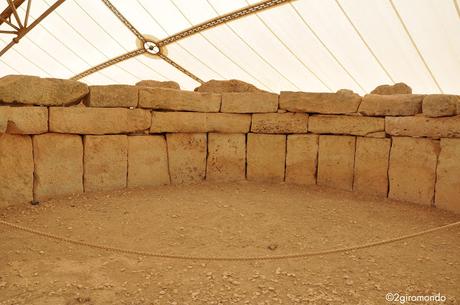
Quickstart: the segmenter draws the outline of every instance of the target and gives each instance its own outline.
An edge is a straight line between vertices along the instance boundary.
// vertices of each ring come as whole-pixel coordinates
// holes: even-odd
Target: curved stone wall
[[[23,76],[0,78],[0,202],[5,204],[50,198],[78,193],[134,187],[144,187],[175,183],[195,183],[203,180],[222,181],[244,180],[294,183],[308,185],[316,184],[341,189],[360,192],[437,207],[460,213],[460,97],[451,95],[429,95],[399,94],[387,95],[369,94],[362,97],[346,89],[334,93],[283,92],[279,95],[262,91],[222,93],[191,92],[174,89],[123,85],[87,86],[79,82]]]

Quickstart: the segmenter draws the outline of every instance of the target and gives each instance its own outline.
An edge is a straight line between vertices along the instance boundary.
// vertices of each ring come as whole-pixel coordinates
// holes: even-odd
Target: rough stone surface
[[[334,114],[340,114],[353,113],[357,111],[361,101],[361,97],[349,90],[340,90],[335,93],[320,93],[296,92],[282,91],[280,95],[280,101],[279,99],[280,108],[292,112],[306,112],[311,113]]]
[[[201,181],[205,178],[207,149],[207,135],[204,133],[176,133],[174,134],[167,134],[167,142],[169,166],[170,175],[172,184],[191,183],[196,183]]]
[[[242,92],[238,93],[222,93],[222,103],[221,112],[238,113],[268,113],[277,112],[278,106],[278,95],[273,93],[261,92]]]
[[[231,79],[233,80],[211,80],[207,82],[202,84],[193,91],[202,92],[222,93],[227,92],[258,92],[262,91],[253,85],[239,80]]]
[[[151,127],[152,116],[150,111],[149,110],[139,109],[130,109],[128,110],[127,111],[127,132],[133,133],[135,132],[148,131]]]
[[[368,94],[364,96],[360,106],[358,112],[364,115],[371,116],[411,116],[422,112],[422,105],[423,95],[401,94],[388,95]]]
[[[355,158],[354,179],[353,190],[364,193],[386,197],[388,192],[388,168],[391,143],[391,139],[382,139],[361,137],[357,137]]]
[[[7,128],[8,121],[8,117],[9,107],[5,106],[0,106],[0,135],[6,132]]]
[[[287,138],[286,172],[285,182],[297,184],[312,185],[316,184],[317,159],[318,153],[318,135],[288,135]]]
[[[31,201],[33,198],[33,175],[34,169],[32,143],[30,136],[3,134],[0,137],[0,205],[6,205],[15,203],[19,203]]]
[[[460,137],[460,114],[459,116],[436,118],[428,118],[423,116],[405,117],[385,117],[385,130],[387,134],[398,136],[427,137],[437,139],[443,137],[449,138],[450,137]]]
[[[166,142],[164,136],[157,135],[159,136],[128,136],[128,178],[127,183],[128,187],[143,187],[163,185],[170,183]]]
[[[19,107],[8,107],[0,106],[0,125],[3,117],[4,125],[4,132],[12,134],[39,134],[44,133],[48,131],[48,107],[35,107],[31,106]],[[2,131],[2,127],[0,126],[0,134]]]
[[[437,170],[435,202],[436,207],[454,212],[460,214],[460,139],[441,139],[440,141],[441,151],[439,157],[439,161],[437,166]]]
[[[456,95],[431,94],[424,97],[422,107],[423,114],[428,117],[433,117],[454,116],[457,112],[457,105],[460,104],[460,96]]]
[[[351,136],[344,136],[322,135],[319,138],[318,167],[318,171],[317,184],[324,186],[352,191],[354,168],[355,140],[355,137]]]
[[[247,179],[253,181],[279,182],[284,181],[286,149],[286,135],[277,135],[257,134],[249,133],[247,141]]]
[[[245,180],[246,158],[246,134],[232,134],[210,133],[208,135],[208,154],[206,172],[206,180],[215,181],[236,181]]]
[[[433,201],[436,173],[437,156],[439,151],[439,142],[428,139],[421,139],[405,137],[393,137],[390,155],[389,176],[389,198],[417,203],[427,205],[431,205]]]
[[[138,82],[134,85],[139,86],[145,87],[160,88],[166,88],[180,90],[180,86],[177,82],[171,81],[165,81],[147,80],[143,80]]]
[[[139,87],[135,86],[123,85],[100,85],[96,86],[89,86],[89,94],[86,99],[85,104],[91,107],[137,107],[138,103],[138,97]]]
[[[111,190],[125,188],[127,181],[127,163],[128,141],[126,135],[107,135],[103,136],[84,136],[84,187],[86,192]]]
[[[412,93],[412,89],[407,84],[403,83],[396,83],[393,85],[383,85],[377,86],[373,91],[372,89],[371,94],[387,95],[400,94],[410,94]]]
[[[314,115],[310,117],[307,131],[318,134],[344,134],[365,136],[377,132],[381,132],[385,130],[385,123],[384,118],[378,118],[358,116],[330,115]]]
[[[150,108],[160,110],[190,111],[203,112],[219,112],[221,103],[221,95],[212,93],[204,93],[161,88],[141,88],[139,91],[139,107],[146,108]]]
[[[252,114],[252,120],[251,131],[255,133],[307,133],[308,129],[308,114],[300,113],[268,113],[266,114]]]
[[[251,116],[247,114],[208,113],[180,112],[152,112],[152,125],[150,131],[152,133],[175,132],[211,132],[234,133],[248,133],[251,123]]]
[[[16,103],[32,105],[44,105],[48,106],[55,105],[66,105],[78,103],[78,102],[89,93],[88,85],[77,81],[51,78],[42,78],[34,76],[20,75],[9,75],[4,77],[0,78],[0,102],[9,103]]]
[[[68,135],[62,134],[49,133],[40,135],[33,136],[34,161],[35,167],[34,178],[34,199],[39,201],[71,194],[83,193],[83,142],[81,136],[77,135]]]

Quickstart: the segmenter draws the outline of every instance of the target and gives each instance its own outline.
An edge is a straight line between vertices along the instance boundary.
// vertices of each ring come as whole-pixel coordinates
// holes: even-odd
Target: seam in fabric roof
[[[27,37],[24,38],[42,51],[49,57],[51,58],[60,65],[73,74],[76,72],[71,69],[59,59],[57,58],[45,49],[35,42]]]
[[[21,74],[18,70],[9,64],[5,61],[4,62],[1,58],[0,61],[0,62],[11,69],[12,70],[19,74]]]
[[[454,4],[455,7],[459,18],[460,18],[460,6],[457,1],[458,0],[453,0]]]

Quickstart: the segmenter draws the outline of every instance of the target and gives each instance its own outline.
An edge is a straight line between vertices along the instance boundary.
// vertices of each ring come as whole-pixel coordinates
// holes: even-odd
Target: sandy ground
[[[403,296],[432,295],[439,293],[448,299],[443,304],[460,304],[460,227],[384,246],[338,254],[291,260],[252,262],[183,261],[125,255],[48,240],[0,226],[0,304],[87,304],[345,304],[349,305],[396,304],[385,300],[386,293],[398,293]],[[460,217],[440,210],[388,200],[383,200],[337,191],[280,184],[268,185],[244,182],[239,184],[205,184],[186,186],[168,186],[156,188],[84,195],[45,202],[35,206],[29,204],[0,209],[0,219],[76,239],[120,247],[164,253],[225,256],[274,255],[321,250],[369,242],[415,232],[457,221]],[[441,304],[434,302],[407,302],[404,304]]]

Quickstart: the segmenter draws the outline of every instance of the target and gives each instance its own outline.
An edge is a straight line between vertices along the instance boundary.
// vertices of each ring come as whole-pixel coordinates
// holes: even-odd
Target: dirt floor
[[[405,304],[460,304],[460,227],[369,249],[301,259],[253,262],[182,261],[125,255],[48,240],[0,226],[0,304],[63,304],[67,305],[84,304],[337,304],[357,305],[398,304],[407,296],[439,295],[447,298],[446,302],[405,302]],[[388,200],[359,196],[345,192],[280,184],[268,185],[245,182],[237,184],[204,184],[188,186],[168,186],[156,188],[84,195],[45,202],[34,206],[29,204],[0,209],[0,219],[71,238],[119,247],[156,252],[205,256],[232,256],[275,255],[330,249],[395,237],[458,221],[460,217],[440,210]],[[386,293],[400,294],[400,302],[386,302]]]

